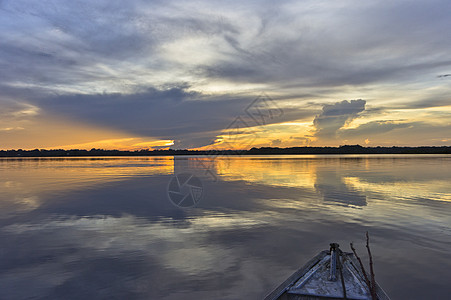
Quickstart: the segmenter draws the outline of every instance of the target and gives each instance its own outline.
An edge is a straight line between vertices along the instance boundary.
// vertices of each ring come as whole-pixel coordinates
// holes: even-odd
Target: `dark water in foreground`
[[[349,251],[349,242],[353,240],[360,254],[365,255],[364,234],[368,229],[372,238],[372,249],[376,264],[376,278],[392,299],[449,299],[451,292],[451,156],[268,156],[213,158],[184,157],[45,159],[0,159],[0,299],[260,299],[319,251],[327,248],[329,242],[336,241]],[[170,202],[167,195],[168,184],[174,174],[191,173],[201,180],[204,195],[196,208],[179,209]]]

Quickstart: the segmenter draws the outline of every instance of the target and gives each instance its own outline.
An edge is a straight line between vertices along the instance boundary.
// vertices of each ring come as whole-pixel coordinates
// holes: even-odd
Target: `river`
[[[451,295],[451,228],[451,155],[314,155],[280,156],[174,157],[18,158],[0,158],[0,299],[261,299],[297,269],[332,242],[338,242],[343,250],[350,251],[349,243],[353,242],[362,257],[366,257],[365,232],[369,231],[371,247],[375,262],[376,279],[392,299],[444,299]]]

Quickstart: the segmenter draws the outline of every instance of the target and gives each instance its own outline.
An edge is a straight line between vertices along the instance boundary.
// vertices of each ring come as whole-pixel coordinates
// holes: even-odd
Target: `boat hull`
[[[331,268],[331,251],[326,250],[321,252],[301,268],[294,273],[265,298],[265,300],[285,300],[328,299],[371,300],[371,294],[359,265],[357,261],[352,253],[345,253],[338,249],[338,262],[341,269],[337,276],[338,280],[331,280],[330,274]],[[389,298],[376,282],[376,291],[377,299],[386,300]],[[344,298],[344,290],[346,290],[346,298]]]

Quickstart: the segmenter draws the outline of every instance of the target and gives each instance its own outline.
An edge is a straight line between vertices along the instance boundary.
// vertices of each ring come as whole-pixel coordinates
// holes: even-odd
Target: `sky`
[[[245,149],[253,147],[334,146],[349,144],[369,146],[434,146],[451,145],[451,7],[451,1],[194,1],[126,1],[0,0],[0,149],[96,148],[130,150],[147,149]]]

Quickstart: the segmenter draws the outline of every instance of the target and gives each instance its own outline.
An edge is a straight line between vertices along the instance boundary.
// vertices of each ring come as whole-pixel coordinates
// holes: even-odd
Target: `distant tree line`
[[[358,145],[344,145],[337,147],[302,147],[280,148],[269,147],[255,148],[250,149],[246,154],[451,154],[451,146],[441,146],[437,147],[433,146],[409,147],[399,147],[395,146],[391,147],[383,147],[379,146],[375,147],[365,147]]]
[[[287,148],[269,147],[253,148],[249,150],[189,150],[185,149],[177,150],[173,149],[163,150],[149,150],[151,149],[131,151],[96,149],[94,148],[90,150],[76,149],[69,150],[57,149],[48,150],[44,149],[24,150],[20,149],[16,150],[0,150],[0,157],[58,157],[109,156],[164,156],[187,155],[271,155],[294,154],[451,154],[451,146],[433,146],[411,147],[399,147],[395,146],[391,147],[365,147],[358,145],[345,145],[337,147],[293,147]]]

